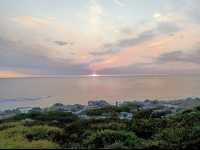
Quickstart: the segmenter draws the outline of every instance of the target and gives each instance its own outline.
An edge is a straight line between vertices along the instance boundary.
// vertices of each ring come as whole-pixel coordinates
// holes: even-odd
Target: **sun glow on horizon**
[[[22,77],[26,77],[27,75],[19,72],[13,71],[1,71],[0,69],[0,78],[9,78]]]
[[[92,77],[96,77],[101,76],[95,73],[94,73],[90,75]]]
[[[87,76],[92,77],[111,77],[116,75],[112,75],[100,74],[98,74],[94,73]]]

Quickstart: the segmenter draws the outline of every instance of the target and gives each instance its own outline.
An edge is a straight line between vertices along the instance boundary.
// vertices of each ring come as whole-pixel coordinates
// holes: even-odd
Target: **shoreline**
[[[105,100],[100,100],[90,101],[89,100],[87,105],[77,104],[73,104],[69,105],[69,104],[56,103],[51,106],[42,108],[43,107],[30,107],[32,106],[26,107],[18,107],[14,109],[12,109],[0,110],[0,120],[3,119],[11,117],[19,113],[27,113],[35,111],[53,111],[70,112],[76,114],[80,114],[88,110],[95,109],[99,109],[107,107],[120,107],[125,105],[128,106],[134,105],[138,106],[143,109],[156,109],[158,108],[162,110],[169,110],[175,112],[180,109],[185,109],[192,108],[196,106],[200,105],[200,98],[198,97],[188,97],[188,98],[172,100],[165,100],[167,101],[159,100],[152,100],[148,99],[141,101],[122,101],[124,102],[115,101],[115,104],[111,104],[109,103]]]
[[[0,111],[5,110],[10,110],[15,109],[18,107],[39,107],[44,108],[49,107],[54,104],[59,103],[61,103],[65,105],[77,105],[75,104],[82,105],[88,105],[86,104],[90,101],[97,101],[102,100],[107,102],[111,105],[115,105],[117,101],[118,103],[131,102],[143,102],[148,100],[149,101],[157,101],[161,103],[170,103],[176,101],[182,101],[190,99],[200,99],[200,96],[187,96],[171,98],[136,98],[114,99],[108,99],[100,98],[87,100],[85,101],[84,99],[84,103],[80,103],[74,102],[76,103],[70,103],[72,102],[66,103],[69,101],[65,101],[63,97],[58,98],[60,97],[46,96],[22,96],[18,97],[14,97],[8,98],[0,97],[0,103],[3,107],[3,105],[10,107],[8,106],[12,104],[14,105],[17,104],[17,105],[24,102],[24,104],[25,106],[22,106],[23,104],[19,106],[11,108],[12,109],[2,109],[0,106]],[[34,103],[40,101],[45,101],[49,99],[54,101],[54,99],[62,100],[62,102],[58,101],[57,103],[55,100],[55,103],[51,103],[51,105],[47,106],[36,106],[26,105],[29,103]],[[79,101],[81,100],[76,100]],[[27,104],[25,104],[26,103],[27,101]]]

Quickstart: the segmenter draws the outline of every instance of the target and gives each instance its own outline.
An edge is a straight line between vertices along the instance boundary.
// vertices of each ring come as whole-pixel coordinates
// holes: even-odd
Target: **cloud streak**
[[[121,0],[113,0],[115,4],[121,7],[124,7],[125,6],[125,2],[124,4]]]
[[[89,73],[90,71],[88,68],[88,64],[83,64],[85,63],[79,64],[73,63],[73,60],[67,59],[56,59],[49,57],[47,52],[43,51],[41,47],[34,47],[18,45],[16,42],[7,40],[1,38],[0,41],[0,68],[4,68],[8,70],[13,70],[17,71],[20,70],[26,71],[23,73],[34,74],[76,74]]]
[[[159,22],[156,26],[156,27],[149,30],[144,31],[139,34],[135,37],[136,36],[132,37],[126,38],[116,41],[118,42],[112,43],[108,43],[104,44],[102,48],[100,48],[100,51],[96,52],[92,52],[91,55],[106,55],[113,54],[117,53],[126,48],[136,46],[140,44],[144,43],[150,40],[151,40],[156,37],[165,34],[170,35],[173,33],[175,33],[181,30],[181,29],[176,23],[170,22]],[[132,31],[131,29],[130,31]]]
[[[89,74],[95,71],[104,74],[127,74],[125,73],[134,74],[170,72],[170,67],[178,68],[183,64],[181,68],[186,71],[193,67],[194,71],[199,71],[198,66],[200,63],[200,52],[196,45],[199,45],[198,41],[200,33],[200,29],[199,25],[200,17],[199,0],[165,1],[149,1],[141,0],[140,2],[124,0],[114,0],[110,1],[92,0],[81,1],[80,4],[71,0],[65,1],[36,2],[28,3],[24,0],[20,3],[3,0],[0,3],[0,74],[9,75],[18,75],[18,73],[27,74],[55,75],[74,74]]]
[[[59,46],[61,46],[70,45],[70,46],[74,44],[72,42],[60,41],[55,41],[53,42]]]
[[[27,16],[17,16],[19,17],[15,17],[11,19],[11,20],[24,26],[32,28],[35,27],[44,27],[48,25],[53,21],[56,19],[52,17],[43,17]]]
[[[189,63],[200,64],[200,50],[192,50],[192,52],[190,52],[176,51],[171,52],[162,54],[161,56],[157,58],[156,62],[159,63],[177,62],[185,62]]]

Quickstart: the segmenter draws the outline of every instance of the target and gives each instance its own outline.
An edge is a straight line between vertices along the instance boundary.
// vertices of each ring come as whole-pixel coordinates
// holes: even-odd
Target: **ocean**
[[[47,107],[56,103],[71,104],[86,104],[90,100],[98,100],[102,99],[114,104],[117,101],[129,101],[151,99],[166,100],[170,100],[189,97],[200,97],[200,76],[100,76],[96,77],[84,76],[72,76],[68,77],[46,77],[24,78],[14,78],[0,79],[0,110],[5,109],[12,109],[18,107]]]

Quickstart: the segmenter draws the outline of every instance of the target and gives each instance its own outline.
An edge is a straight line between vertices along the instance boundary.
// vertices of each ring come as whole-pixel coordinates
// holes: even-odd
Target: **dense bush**
[[[91,119],[87,120],[79,119],[77,116],[70,113],[54,112],[33,112],[26,114],[20,114],[8,120],[1,121],[0,126],[0,148],[69,148],[73,149],[94,148],[119,149],[129,149],[133,148],[142,149],[198,149],[200,146],[200,106],[192,109],[178,111],[176,115],[161,117],[153,114],[158,110],[149,109],[145,110],[139,109],[130,109],[135,111],[134,114],[133,120],[129,121],[121,120],[115,118],[103,119]],[[107,107],[103,109],[92,110],[90,111],[91,115],[96,115],[106,113],[110,113],[114,114],[118,113],[123,109],[115,107]]]
[[[133,102],[125,102],[119,106],[118,109],[120,112],[135,112],[140,109],[140,106]]]
[[[0,132],[0,149],[7,148],[43,148],[59,148],[59,145],[55,143],[52,141],[48,140],[48,138],[32,139],[31,142],[28,138],[27,140],[26,134],[31,133],[35,134],[34,132],[38,133],[38,131],[32,128],[26,127],[25,127],[22,125],[19,124],[15,126],[16,127],[11,126],[8,128]],[[44,133],[43,127],[41,127],[40,132]],[[46,129],[49,127],[45,127]]]
[[[135,132],[138,137],[146,139],[150,138],[155,134],[162,128],[165,127],[166,123],[165,125],[165,120],[150,118],[148,119],[137,119],[133,120],[133,125],[132,123],[131,129],[134,133]]]
[[[115,106],[108,106],[103,108],[91,109],[87,111],[86,112],[87,115],[92,116],[96,116],[101,115],[107,113],[112,113],[110,114],[115,115],[121,112],[133,112],[137,111],[140,107],[135,103],[131,102],[128,102],[124,103],[121,105],[117,107]]]
[[[91,110],[86,111],[86,114],[90,116],[98,116],[106,113],[110,113],[114,115],[115,114],[119,112],[119,109],[116,107],[112,106],[108,106],[104,108],[93,109],[89,109]]]
[[[50,127],[45,125],[43,126],[35,126],[29,129],[25,134],[25,136],[29,141],[38,140],[46,139],[51,141],[58,142],[64,137],[63,135],[63,131],[61,129],[54,127]]]
[[[19,114],[12,119],[15,120],[23,120],[29,118],[27,119],[31,119],[39,121],[46,121],[44,122],[52,121],[50,122],[55,121],[65,123],[69,123],[74,121],[79,119],[78,118],[77,116],[72,114],[73,113],[59,112],[55,112],[51,111],[53,112],[33,112],[26,114]]]
[[[136,147],[139,143],[139,141],[137,137],[136,137],[134,133],[123,131],[106,130],[102,130],[100,131],[96,131],[98,132],[94,133],[86,139],[84,143],[87,148],[105,148],[111,145],[115,144],[119,142],[123,143],[123,146],[128,146],[126,147],[132,148]]]

